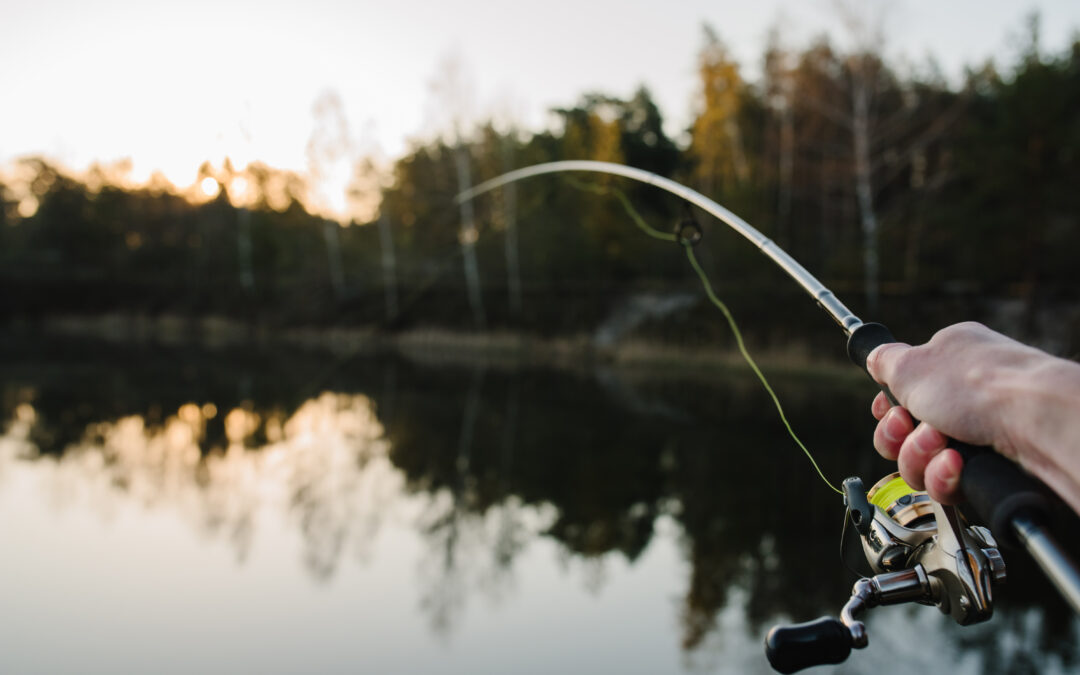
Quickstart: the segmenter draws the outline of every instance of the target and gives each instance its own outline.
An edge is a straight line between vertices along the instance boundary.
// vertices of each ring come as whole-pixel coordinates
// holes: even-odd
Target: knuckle
[[[893,372],[903,372],[911,361],[911,355],[915,348],[910,349],[902,349],[894,350],[891,366]]]
[[[913,434],[913,446],[918,449],[921,454],[927,457],[932,457],[944,449],[944,438],[941,433],[932,427],[926,424],[920,424]]]
[[[932,337],[931,342],[947,342],[956,339],[969,339],[976,336],[984,334],[988,329],[981,323],[974,321],[964,321],[946,327],[940,330]]]

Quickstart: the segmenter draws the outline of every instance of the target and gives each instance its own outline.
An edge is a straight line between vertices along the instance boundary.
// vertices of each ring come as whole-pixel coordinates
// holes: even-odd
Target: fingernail
[[[918,430],[913,441],[916,447],[922,452],[927,453],[937,449],[941,445],[938,438],[938,433],[928,428]]]
[[[959,474],[951,471],[946,477],[945,475],[943,482],[944,490],[949,493],[954,492],[957,488],[959,480]]]
[[[925,454],[936,453],[936,451],[945,447],[944,436],[937,430],[924,424],[920,424],[919,428],[915,432],[915,437],[913,442],[920,452]]]
[[[891,442],[901,442],[908,432],[907,425],[901,420],[896,412],[897,408],[892,408],[886,414],[886,419],[883,428],[883,435]]]
[[[877,361],[876,353],[880,349],[881,345],[877,346],[867,356],[865,362],[865,366],[869,374],[873,377],[876,369]]]

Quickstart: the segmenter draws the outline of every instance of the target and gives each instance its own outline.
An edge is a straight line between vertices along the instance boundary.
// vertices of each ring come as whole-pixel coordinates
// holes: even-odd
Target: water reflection
[[[114,493],[122,493],[142,506],[176,506],[189,515],[203,531],[229,539],[240,561],[247,556],[254,533],[254,515],[265,501],[284,501],[304,540],[304,564],[317,580],[331,576],[347,543],[363,557],[378,526],[382,507],[399,491],[401,479],[387,461],[387,443],[368,397],[327,392],[304,403],[287,418],[273,409],[262,414],[240,406],[219,415],[214,403],[186,403],[154,424],[139,414],[88,424],[82,436],[58,453],[56,494],[86,494],[79,504],[112,504]],[[40,428],[38,415],[31,403],[19,403],[4,440],[14,448],[7,457],[33,458],[42,454],[31,438],[54,434]]]
[[[779,617],[804,619],[838,611],[852,584],[836,560],[841,506],[813,477],[786,437],[754,382],[740,375],[678,378],[612,370],[554,371],[512,367],[431,367],[392,357],[354,360],[335,370],[322,391],[310,391],[311,372],[326,372],[326,364],[313,355],[182,356],[183,368],[170,370],[178,355],[170,353],[105,353],[86,359],[32,359],[3,365],[0,489],[15,466],[50,466],[51,493],[58,508],[95,509],[108,518],[132,505],[176,511],[213,540],[224,540],[242,564],[252,555],[268,510],[279,512],[300,538],[299,558],[310,578],[325,585],[348,559],[367,566],[379,557],[379,532],[405,527],[420,534],[423,545],[415,564],[418,603],[430,630],[449,641],[479,597],[497,606],[515,601],[521,565],[531,568],[537,542],[556,542],[562,566],[575,569],[586,592],[601,595],[623,569],[637,567],[665,541],[665,527],[683,562],[667,571],[682,594],[668,621],[679,629],[670,639],[686,650],[685,668],[727,668],[737,652],[746,672],[761,668],[760,634]],[[932,610],[883,612],[871,618],[873,649],[859,655],[843,672],[866,672],[885,655],[917,660],[912,647],[942,633],[959,673],[977,663],[977,672],[1067,671],[1077,663],[1077,623],[1021,556],[1010,557],[1010,583],[996,621],[979,629],[955,630]],[[888,469],[867,452],[866,391],[861,382],[816,378],[779,380],[794,423],[818,452],[827,475],[876,475]]]

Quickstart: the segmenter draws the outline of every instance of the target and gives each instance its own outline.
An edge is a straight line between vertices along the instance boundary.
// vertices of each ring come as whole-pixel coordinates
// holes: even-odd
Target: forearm
[[[1000,437],[996,445],[999,451],[1012,456],[1023,466],[1058,493],[1074,510],[1080,511],[1080,364],[1036,352],[1026,364],[1017,363],[1006,366],[997,389],[1001,402]]]

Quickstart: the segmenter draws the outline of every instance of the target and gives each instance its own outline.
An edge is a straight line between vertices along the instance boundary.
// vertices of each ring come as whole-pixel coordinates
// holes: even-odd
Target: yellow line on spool
[[[876,490],[869,500],[871,503],[885,511],[902,496],[917,492],[906,483],[901,476],[898,475]]]

